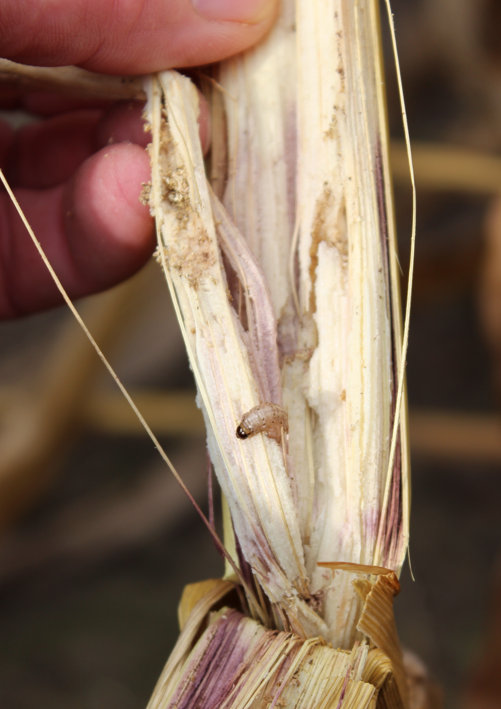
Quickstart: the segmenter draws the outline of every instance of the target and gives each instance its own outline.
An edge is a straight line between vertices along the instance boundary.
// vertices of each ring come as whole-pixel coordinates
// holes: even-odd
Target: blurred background
[[[413,482],[411,560],[415,581],[406,566],[396,607],[401,641],[419,655],[445,692],[447,707],[488,709],[501,706],[501,352],[501,136],[501,4],[495,0],[393,0],[411,137],[414,144],[418,198],[417,256],[408,366]],[[203,527],[70,316],[63,308],[0,326],[0,706],[9,709],[115,709],[144,708],[177,634],[176,607],[184,584],[221,574],[222,563]],[[151,263],[135,278],[115,290],[80,303],[83,316],[203,508],[207,510],[207,462],[201,418],[193,409],[193,382],[159,267]],[[402,271],[406,272],[410,226],[410,190],[391,60],[388,53],[388,90]]]

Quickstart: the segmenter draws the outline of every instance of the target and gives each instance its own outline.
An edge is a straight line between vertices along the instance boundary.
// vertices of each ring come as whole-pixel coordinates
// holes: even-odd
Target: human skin
[[[132,275],[150,257],[154,244],[152,220],[148,210],[139,200],[142,185],[149,180],[149,162],[144,150],[147,140],[142,125],[140,103],[91,103],[54,95],[20,91],[0,84],[0,110],[25,110],[40,119],[15,131],[8,121],[0,120],[0,163],[28,219],[67,291],[73,298],[104,289]],[[81,0],[2,0],[0,7],[0,56],[20,62],[49,66],[73,64],[94,71],[116,74],[138,74],[176,67],[189,67],[220,60],[255,44],[268,30],[276,13],[276,0]],[[6,193],[0,192],[0,318],[11,318],[58,304],[61,298],[34,248]],[[207,147],[208,111],[202,102],[200,125],[202,144]]]

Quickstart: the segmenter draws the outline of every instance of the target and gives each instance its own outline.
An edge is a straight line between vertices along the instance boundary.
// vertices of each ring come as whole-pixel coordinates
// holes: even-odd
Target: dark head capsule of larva
[[[288,422],[287,413],[278,405],[270,402],[266,402],[253,408],[245,413],[236,429],[236,436],[241,439],[245,439],[258,433],[263,433],[280,443],[283,430],[286,434],[288,430]]]

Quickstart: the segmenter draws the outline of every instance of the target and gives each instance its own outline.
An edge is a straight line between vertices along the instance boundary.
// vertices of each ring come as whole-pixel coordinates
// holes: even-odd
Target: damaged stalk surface
[[[396,409],[397,379],[400,375],[401,326],[392,211],[378,18],[376,2],[285,0],[274,30],[261,45],[216,67],[208,88],[214,126],[209,183],[198,136],[198,98],[190,79],[169,71],[152,78],[147,85],[153,175],[149,200],[158,226],[158,254],[175,304],[198,390],[198,400],[206,421],[209,452],[231,516],[224,538],[245,583],[248,613],[261,623],[250,634],[281,631],[284,644],[318,637],[349,654],[339,676],[345,679],[324,706],[366,676],[366,665],[377,642],[361,621],[375,577],[373,566],[386,568],[395,590],[408,542],[408,493],[405,412]],[[181,635],[185,650],[162,678],[150,706],[195,706],[175,699],[183,673],[201,669]],[[267,706],[262,699],[241,696],[229,704],[204,702],[203,706]],[[404,692],[397,644],[389,653],[403,702]],[[358,706],[371,706],[380,689],[373,689]],[[285,706],[312,706],[288,699]],[[212,641],[204,635],[205,652]],[[265,696],[275,696],[267,683]]]

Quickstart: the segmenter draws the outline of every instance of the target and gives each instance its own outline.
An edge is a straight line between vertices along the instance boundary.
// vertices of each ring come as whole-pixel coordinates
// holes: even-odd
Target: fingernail
[[[231,21],[255,24],[260,22],[267,18],[273,11],[275,7],[275,0],[192,0],[193,7],[197,13],[210,20]]]

